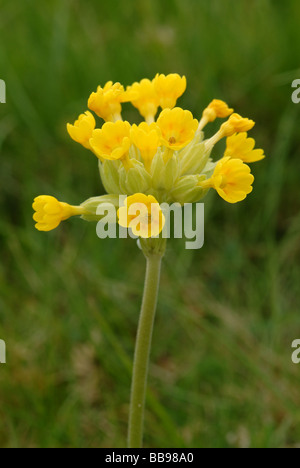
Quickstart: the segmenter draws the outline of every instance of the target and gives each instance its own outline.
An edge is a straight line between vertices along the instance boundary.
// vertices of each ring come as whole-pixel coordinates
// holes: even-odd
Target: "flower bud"
[[[180,177],[174,186],[170,193],[173,202],[178,202],[182,205],[185,203],[191,203],[199,201],[204,197],[207,192],[208,191],[203,189],[198,185],[200,180],[204,180],[205,176],[190,175],[186,176]]]
[[[119,173],[119,168],[121,165],[119,161],[114,162],[108,160],[101,163],[99,160],[99,166],[100,176],[104,187],[107,193],[118,194],[122,193],[120,186]]]
[[[116,212],[119,207],[119,195],[102,195],[104,196],[94,197],[88,199],[80,205],[84,210],[84,214],[82,214],[81,218],[87,221],[98,221],[103,217],[96,213],[100,204],[106,205],[110,204],[114,206],[116,210]]]
[[[146,170],[143,164],[135,160],[130,161],[134,161],[134,165],[127,172],[124,167],[120,167],[119,172],[120,186],[124,194],[131,195],[137,193],[143,193],[147,192],[151,187],[151,178],[149,174]]]
[[[178,156],[174,154],[168,161],[167,163],[164,162],[163,153],[160,151],[158,151],[153,160],[151,168],[152,183],[152,187],[156,190],[162,190],[169,191],[173,186],[175,182],[179,177],[180,167]]]
[[[190,148],[190,149],[184,156],[180,158],[181,168],[180,172],[182,175],[197,174],[201,173],[204,169],[209,159],[211,152],[212,148],[207,148],[204,142],[200,142]]]

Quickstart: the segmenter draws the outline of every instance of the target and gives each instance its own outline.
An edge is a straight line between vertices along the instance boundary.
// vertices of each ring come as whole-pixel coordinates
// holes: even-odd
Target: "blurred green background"
[[[7,364],[0,367],[0,447],[125,447],[131,367],[145,265],[144,259],[133,240],[98,240],[94,225],[73,219],[49,234],[36,232],[32,218],[32,198],[46,193],[73,204],[103,193],[94,156],[68,138],[65,125],[86,109],[88,94],[110,79],[125,84],[161,73],[176,72],[187,75],[188,89],[178,103],[199,118],[204,107],[214,98],[224,99],[240,113],[258,122],[251,133],[268,158],[252,167],[256,179],[253,193],[242,204],[228,205],[213,192],[205,200],[206,241],[201,251],[185,251],[184,241],[170,241],[164,263],[151,360],[145,434],[145,447],[300,447],[299,367],[291,362],[291,342],[300,337],[299,314],[300,295],[299,242],[300,107],[291,102],[292,80],[299,78],[300,2],[269,0],[177,0],[97,1],[61,0],[12,2],[1,0],[0,31],[0,78],[7,82],[7,104],[0,104],[0,255],[0,338],[7,342]],[[123,115],[132,122],[139,120],[138,112],[127,105]]]

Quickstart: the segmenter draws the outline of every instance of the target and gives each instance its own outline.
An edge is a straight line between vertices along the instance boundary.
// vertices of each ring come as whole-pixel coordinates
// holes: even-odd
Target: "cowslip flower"
[[[224,156],[228,157],[241,159],[244,163],[250,163],[259,161],[265,158],[264,151],[261,149],[254,149],[255,145],[255,140],[252,138],[248,138],[246,131],[241,133],[235,134],[227,138],[226,143],[226,148]]]
[[[225,118],[229,116],[233,113],[233,109],[228,106],[224,101],[216,99],[214,99],[207,107],[203,112],[202,117],[199,124],[198,130],[202,130],[207,124],[207,123],[212,122],[216,120],[216,118]]]
[[[229,157],[223,157],[217,164],[212,176],[208,179],[198,183],[203,188],[214,188],[224,200],[230,203],[236,203],[245,199],[248,194],[252,192],[253,188],[252,186],[254,179],[253,175],[251,173],[250,168],[239,159],[232,159]]]
[[[108,122],[103,125],[102,129],[97,129],[93,131],[91,139],[88,141],[91,147],[99,159],[116,160],[121,160],[127,161],[129,149],[131,144],[130,137],[130,130],[131,126],[128,122],[118,121],[116,122]]]
[[[142,238],[146,238],[155,237],[159,235],[163,228],[165,223],[165,218],[156,199],[150,195],[147,196],[141,193],[138,193],[134,195],[127,197],[124,202],[124,206],[120,207],[117,213],[120,225],[127,228],[131,228],[132,233]]]
[[[180,150],[193,140],[198,126],[198,122],[193,116],[191,112],[177,107],[171,110],[169,108],[162,111],[157,121],[157,124],[161,131],[163,144],[168,148],[175,150]]]
[[[164,109],[153,123],[159,105],[173,105],[186,86],[186,79],[176,74],[164,75],[158,74],[153,80],[145,79],[135,83],[126,89],[119,83],[108,82],[103,88],[99,86],[96,93],[92,93],[89,99],[89,108],[94,110],[98,116],[110,121],[103,124],[101,128],[95,129],[95,119],[92,113],[88,111],[80,115],[74,125],[68,124],[67,128],[71,138],[92,151],[98,158],[101,178],[109,197],[113,198],[119,195],[131,196],[137,193],[154,196],[158,203],[168,202],[191,203],[199,201],[205,196],[209,188],[216,188],[229,203],[241,201],[244,195],[250,194],[249,186],[242,190],[243,196],[232,195],[234,187],[240,186],[238,181],[223,187],[229,173],[231,182],[238,174],[246,174],[249,170],[246,166],[240,171],[233,171],[233,167],[238,167],[236,163],[213,162],[214,145],[222,138],[227,137],[224,157],[251,163],[264,158],[263,150],[253,148],[256,142],[245,133],[254,126],[254,122],[237,114],[223,101],[215,99],[203,110],[200,126],[190,111],[177,107]],[[121,103],[131,101],[140,111],[147,121],[140,124],[131,126],[129,122],[121,120]],[[208,123],[217,118],[229,118],[211,138],[206,139],[203,132],[199,131],[204,119]],[[93,211],[89,215],[91,219],[97,219],[94,205],[86,204]],[[219,177],[221,168],[230,172],[225,176]],[[245,180],[252,183],[252,177],[249,173]],[[56,223],[47,223],[49,228]]]
[[[250,130],[254,127],[255,123],[252,119],[244,118],[237,113],[233,113],[229,118],[227,122],[223,123],[220,130],[223,134],[225,136],[232,136],[234,133],[239,132],[246,132]]]
[[[131,138],[132,142],[140,151],[142,157],[144,161],[146,169],[149,170],[153,158],[156,153],[158,148],[161,144],[161,132],[159,127],[156,123],[148,124],[145,122],[143,122],[138,126],[134,124],[131,130]]]
[[[45,195],[36,197],[32,206],[35,211],[33,218],[36,222],[35,226],[37,230],[42,231],[49,231],[55,229],[62,221],[67,219],[73,216],[82,215],[84,212],[84,208],[77,206],[72,206],[68,204],[63,202],[59,202],[55,197]]]
[[[166,76],[163,74],[157,74],[153,81],[155,91],[158,98],[159,106],[163,108],[163,109],[167,108],[171,109],[175,107],[178,98],[185,92],[187,84],[186,78],[185,76],[181,77],[177,74],[173,73]]]
[[[119,120],[122,108],[121,103],[126,101],[126,95],[123,86],[119,83],[114,83],[110,81],[106,83],[104,87],[98,86],[97,91],[92,93],[88,100],[88,108],[96,113],[99,117],[104,119],[106,121],[112,121]]]
[[[134,83],[126,88],[126,99],[130,101],[134,107],[136,107],[148,123],[152,123],[157,113],[159,105],[159,100],[157,95],[155,91],[153,82],[148,79],[144,79],[139,82]]]
[[[233,113],[226,122],[222,124],[218,132],[211,138],[206,142],[206,147],[211,148],[220,140],[225,137],[229,137],[235,134],[235,133],[246,132],[250,130],[254,127],[255,123],[253,120],[243,117],[236,113]]]
[[[94,116],[88,111],[84,112],[86,113],[80,115],[73,125],[67,123],[67,130],[70,136],[74,141],[79,143],[85,147],[85,148],[90,149],[89,141],[95,128],[96,124]]]
[[[178,97],[186,90],[186,78],[174,73],[168,75],[158,74],[152,79],[144,79],[126,88],[120,83],[107,82],[103,87],[99,86],[96,93],[92,93],[88,101],[89,108],[107,121],[100,128],[96,128],[95,119],[92,113],[88,111],[80,115],[74,125],[68,124],[67,128],[71,138],[90,150],[97,156],[102,182],[110,197],[116,197],[120,195],[131,196],[137,193],[154,196],[158,203],[178,202],[182,205],[199,201],[205,196],[209,188],[218,188],[223,195],[230,192],[223,190],[224,180],[228,180],[228,176],[222,178],[222,182],[218,185],[220,167],[223,171],[230,168],[231,178],[241,172],[231,170],[236,163],[213,162],[214,145],[221,139],[227,137],[224,157],[245,162],[254,162],[264,158],[263,150],[255,148],[255,141],[246,134],[256,124],[250,119],[241,117],[225,102],[218,99],[213,99],[203,112],[200,123],[193,116],[190,111],[174,106]],[[120,105],[125,102],[131,102],[147,120],[138,125],[122,120]],[[230,117],[210,139],[205,137],[202,127],[218,118]],[[224,197],[231,202],[241,201],[241,196],[229,196]],[[159,115],[155,122],[155,117],[159,106],[164,107],[168,105]],[[247,195],[250,191],[246,188],[243,193]],[[98,218],[93,210],[93,220]],[[244,167],[242,173],[250,171]],[[252,182],[252,176],[245,179]]]
[[[246,162],[258,161],[264,157],[263,151],[255,148],[255,141],[246,134],[255,125],[254,121],[236,114],[224,101],[213,100],[203,112],[199,124],[190,111],[175,107],[177,98],[185,91],[186,79],[175,74],[157,76],[153,79],[145,79],[125,88],[119,83],[108,82],[103,88],[99,86],[96,93],[92,93],[88,102],[89,108],[106,121],[101,128],[95,129],[95,119],[89,111],[81,115],[74,125],[68,125],[68,132],[73,139],[90,150],[97,156],[100,176],[107,195],[93,197],[76,206],[72,206],[46,195],[36,198],[33,205],[36,228],[43,231],[55,229],[63,220],[76,215],[87,221],[105,221],[109,227],[119,225],[130,229],[139,238],[138,243],[147,260],[144,292],[134,360],[129,416],[128,448],[141,448],[147,376],[152,332],[157,300],[161,262],[166,250],[166,241],[163,230],[166,220],[164,215],[167,204],[176,203],[182,205],[200,202],[212,188],[228,203],[241,202],[252,191],[254,178]],[[123,102],[131,102],[146,120],[139,125],[134,125],[122,120],[122,106]],[[228,118],[214,135],[207,138],[205,126],[217,118]],[[216,143],[227,136],[225,153],[214,160]],[[164,108],[156,121],[158,107]]]

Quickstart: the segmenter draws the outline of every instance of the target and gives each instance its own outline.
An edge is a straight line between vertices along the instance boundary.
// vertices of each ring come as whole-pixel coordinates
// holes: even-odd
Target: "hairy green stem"
[[[128,441],[128,448],[142,448],[143,436],[144,413],[148,371],[153,328],[156,309],[159,286],[162,255],[157,253],[151,253],[146,256],[147,262],[145,282],[143,299],[138,328],[134,358],[129,418]]]

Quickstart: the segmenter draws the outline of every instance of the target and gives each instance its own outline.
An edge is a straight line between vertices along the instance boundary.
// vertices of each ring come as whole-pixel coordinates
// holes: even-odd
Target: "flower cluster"
[[[71,138],[92,152],[98,159],[101,179],[108,196],[91,198],[78,207],[72,207],[53,198],[44,196],[36,198],[34,203],[36,227],[41,230],[51,230],[58,226],[61,221],[75,215],[81,215],[84,219],[91,220],[97,219],[97,206],[112,198],[115,205],[117,196],[124,195],[128,197],[123,207],[117,206],[120,225],[128,227],[132,217],[128,212],[132,202],[143,204],[146,208],[143,219],[146,221],[139,231],[141,237],[149,237],[158,235],[162,228],[164,219],[159,207],[162,202],[183,204],[200,201],[212,187],[228,203],[235,203],[244,200],[251,191],[254,178],[247,164],[264,159],[264,150],[255,149],[255,141],[246,134],[256,124],[251,120],[240,116],[223,101],[214,99],[205,109],[199,121],[195,119],[190,111],[177,107],[177,100],[186,90],[186,78],[175,74],[166,75],[159,74],[152,80],[144,79],[125,88],[119,83],[108,82],[103,88],[99,86],[96,92],[92,93],[88,100],[88,111],[80,115],[73,125],[67,123],[67,129]],[[133,125],[122,119],[122,105],[129,102],[136,108],[144,119],[142,123]],[[218,118],[227,119],[220,127],[216,134],[206,140],[203,129]],[[222,138],[226,138],[226,152],[217,161],[213,161],[212,154],[215,146]],[[98,129],[95,118],[91,111],[105,121]],[[154,212],[156,217],[154,230],[148,229]],[[151,214],[150,204],[155,207]]]

